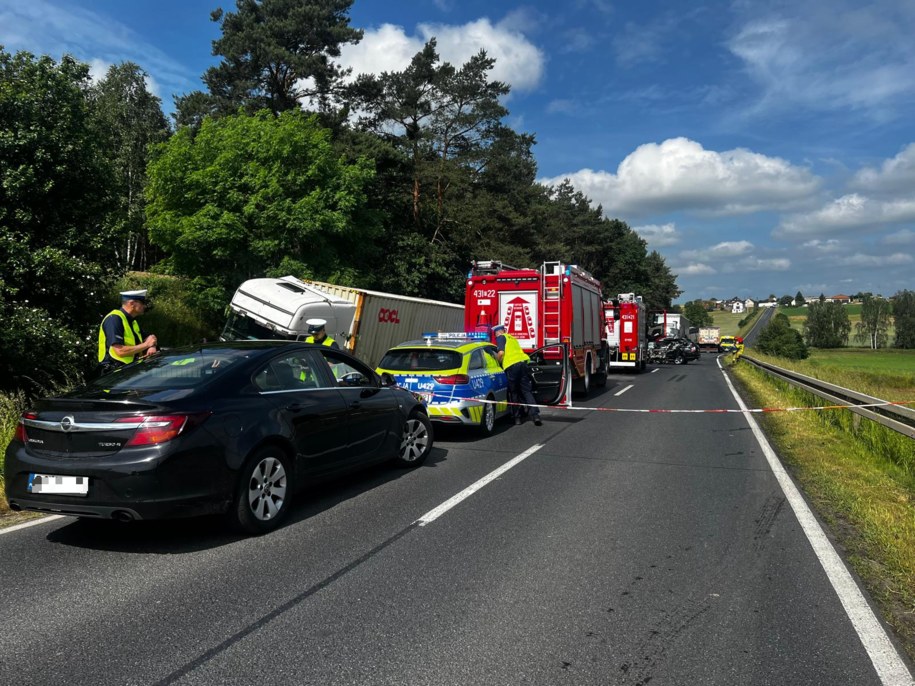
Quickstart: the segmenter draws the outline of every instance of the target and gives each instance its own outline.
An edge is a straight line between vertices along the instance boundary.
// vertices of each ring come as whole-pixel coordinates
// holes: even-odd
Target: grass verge
[[[892,626],[909,656],[915,660],[915,441],[845,410],[764,414],[760,422],[785,465],[831,532],[845,558],[852,566],[879,607],[887,623]],[[795,407],[821,405],[820,399],[772,378],[748,364],[738,363],[729,369],[755,407]]]
[[[3,469],[5,455],[4,454],[5,448],[11,441],[20,416],[25,407],[26,399],[24,393],[20,392],[9,394],[0,392],[0,517],[11,514],[5,495]]]

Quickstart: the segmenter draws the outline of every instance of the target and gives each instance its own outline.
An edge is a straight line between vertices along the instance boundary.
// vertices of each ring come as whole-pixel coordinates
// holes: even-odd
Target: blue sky
[[[780,296],[801,291],[808,297],[869,291],[886,295],[915,287],[915,7],[911,0],[741,0],[711,2],[672,0],[533,0],[528,2],[460,0],[356,0],[350,13],[352,26],[366,30],[363,42],[345,49],[341,61],[358,72],[401,70],[429,37],[436,36],[441,57],[458,65],[481,48],[497,60],[493,77],[511,84],[509,125],[536,136],[535,152],[542,182],[553,183],[568,178],[609,216],[625,220],[665,257],[685,294],[679,299]],[[66,52],[86,62],[100,75],[109,65],[131,59],[147,71],[167,113],[173,110],[172,96],[200,88],[200,75],[212,64],[211,43],[220,33],[208,15],[218,6],[234,10],[234,3],[211,0],[0,0],[0,42],[8,52],[23,50],[58,58]]]

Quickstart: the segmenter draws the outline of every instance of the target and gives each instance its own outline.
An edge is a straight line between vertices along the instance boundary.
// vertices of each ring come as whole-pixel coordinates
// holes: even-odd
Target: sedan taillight
[[[183,431],[186,426],[200,424],[210,413],[202,413],[198,414],[160,415],[137,416],[118,419],[116,423],[137,424],[137,431],[123,447],[151,445],[157,445],[174,439]]]
[[[27,435],[24,420],[32,419],[33,420],[38,418],[38,414],[34,412],[24,412],[21,416],[15,432],[15,440],[25,443],[27,442]]]
[[[468,384],[470,380],[469,376],[465,374],[452,374],[454,375],[440,376],[433,376],[434,381],[440,384],[447,385],[455,385]]]

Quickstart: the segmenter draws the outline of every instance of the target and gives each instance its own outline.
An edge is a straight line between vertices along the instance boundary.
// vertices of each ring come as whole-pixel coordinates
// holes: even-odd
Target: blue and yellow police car
[[[434,422],[472,426],[485,434],[491,433],[498,418],[508,413],[508,386],[505,374],[496,358],[497,349],[486,332],[474,333],[453,332],[424,334],[423,339],[405,342],[390,349],[382,358],[376,371],[380,373],[387,372],[393,375],[398,385],[422,396],[427,406],[429,417]]]

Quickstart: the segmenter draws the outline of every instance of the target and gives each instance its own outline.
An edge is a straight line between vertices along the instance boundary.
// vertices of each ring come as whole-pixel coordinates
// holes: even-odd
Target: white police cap
[[[135,300],[145,302],[147,297],[148,289],[125,291],[120,292],[121,299],[122,301]]]
[[[325,319],[315,318],[309,319],[304,323],[308,326],[309,332],[316,332],[324,328],[327,323]]]

